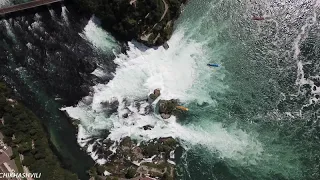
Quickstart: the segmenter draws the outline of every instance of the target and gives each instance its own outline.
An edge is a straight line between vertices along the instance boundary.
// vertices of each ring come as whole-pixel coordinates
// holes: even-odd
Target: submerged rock
[[[124,118],[128,118],[129,114],[127,113],[126,113],[121,116]]]
[[[154,128],[154,127],[150,125],[147,125],[143,126],[143,129],[146,130],[150,130]]]

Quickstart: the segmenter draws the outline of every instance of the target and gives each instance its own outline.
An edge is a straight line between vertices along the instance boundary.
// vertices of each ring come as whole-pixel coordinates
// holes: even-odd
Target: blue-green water
[[[88,142],[80,138],[99,135],[103,129],[111,132],[107,138],[118,140],[127,135],[140,140],[146,140],[158,137],[172,136],[178,139],[185,150],[177,163],[179,178],[188,180],[235,179],[319,179],[319,145],[318,104],[320,80],[318,75],[319,41],[319,3],[315,1],[261,1],[201,0],[188,2],[176,24],[175,31],[168,43],[171,48],[148,49],[134,42],[130,42],[127,54],[117,54],[116,58],[112,57],[111,49],[117,49],[118,46],[109,34],[98,28],[92,20],[82,25],[75,26],[69,13],[70,26],[75,28],[66,33],[64,42],[52,41],[56,49],[71,49],[76,54],[92,48],[90,55],[85,58],[74,58],[79,56],[60,53],[62,58],[71,64],[59,66],[56,59],[45,58],[46,67],[52,64],[59,67],[71,68],[72,64],[92,59],[98,66],[88,80],[70,85],[76,89],[79,84],[91,85],[90,94],[80,101],[74,108],[68,103],[65,109],[71,117],[79,119],[81,123],[78,136],[78,143],[84,147]],[[147,113],[134,105],[137,101],[142,103],[147,95],[157,88],[161,89],[162,99],[177,98],[191,110],[182,118],[164,121],[153,113]],[[119,107],[112,113],[104,103],[119,100]],[[221,68],[209,68],[205,65],[210,62],[221,64]],[[156,127],[149,131],[139,129],[148,123]],[[76,49],[72,48],[72,37],[78,37]],[[253,21],[252,16],[262,16],[266,19],[262,21]],[[66,84],[70,81],[60,81],[54,80],[53,85]],[[54,23],[61,18],[61,27],[69,27],[62,22],[64,18],[56,17]],[[52,90],[47,88],[48,97],[53,99]],[[38,72],[27,65],[27,72]],[[3,41],[7,42],[10,37],[10,30]],[[60,138],[56,140],[63,146],[64,139]],[[125,119],[121,116],[129,112],[130,116]],[[98,162],[103,162],[99,155],[95,155]],[[49,26],[44,23],[42,27],[46,30]],[[17,30],[13,27],[12,34],[16,34]],[[114,71],[114,63],[118,66]],[[72,147],[66,150],[72,152]],[[53,39],[57,35],[52,33]],[[69,33],[70,39],[66,38]],[[31,78],[37,79],[36,75]]]

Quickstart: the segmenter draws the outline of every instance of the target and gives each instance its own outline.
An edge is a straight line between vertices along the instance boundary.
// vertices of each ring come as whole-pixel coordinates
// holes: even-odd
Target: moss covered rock
[[[167,119],[170,118],[170,117],[173,113],[176,108],[177,105],[178,107],[178,101],[173,99],[169,100],[160,100],[159,103],[159,112],[161,116],[163,119]]]

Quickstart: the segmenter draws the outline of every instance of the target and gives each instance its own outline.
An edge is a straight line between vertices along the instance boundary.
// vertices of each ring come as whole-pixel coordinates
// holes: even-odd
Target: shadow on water
[[[92,46],[85,40],[78,35],[83,31],[89,20],[87,16],[79,14],[71,5],[63,4],[67,7],[69,24],[63,21],[61,3],[56,3],[50,6],[44,6],[12,14],[1,19],[0,22],[0,52],[1,50],[0,59],[1,63],[0,68],[0,80],[5,81],[15,92],[17,98],[36,114],[42,121],[45,128],[49,135],[52,148],[62,162],[63,166],[68,169],[77,174],[80,179],[88,179],[87,170],[95,163],[86,152],[82,151],[77,143],[76,136],[77,130],[68,117],[58,109],[66,105],[73,105],[83,97],[89,93],[91,84],[100,80],[90,73],[97,67],[97,62],[104,62],[107,71],[112,72],[115,66],[112,60],[114,55],[99,51]]]

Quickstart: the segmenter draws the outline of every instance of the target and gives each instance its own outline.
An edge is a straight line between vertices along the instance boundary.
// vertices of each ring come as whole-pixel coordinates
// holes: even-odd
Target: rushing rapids
[[[172,38],[168,41],[169,49],[159,48],[148,48],[136,42],[129,42],[126,53],[119,52],[120,46],[109,33],[101,29],[96,18],[86,19],[72,11],[72,7],[58,7],[33,15],[1,20],[0,44],[1,52],[1,78],[13,86],[24,101],[40,114],[44,113],[43,118],[50,132],[55,146],[62,149],[61,153],[72,153],[77,147],[66,143],[74,140],[64,138],[66,134],[70,134],[66,120],[59,110],[66,111],[70,117],[80,121],[77,136],[78,143],[100,164],[108,160],[98,149],[102,147],[101,140],[110,139],[116,142],[127,136],[140,141],[172,136],[178,140],[185,150],[177,163],[181,179],[203,180],[219,179],[319,179],[319,141],[318,100],[320,96],[319,71],[319,22],[320,2],[316,0],[290,1],[261,1],[201,0],[189,2],[179,19]],[[156,87],[161,89],[161,99],[179,99],[183,105],[190,109],[186,116],[178,120],[174,116],[164,122],[154,110],[155,104],[151,106],[150,111],[144,111],[148,105],[145,99]],[[219,63],[220,67],[214,69],[207,67],[207,63]],[[154,128],[145,131],[140,128],[151,124]],[[254,16],[265,17],[260,21],[252,21]],[[109,149],[115,150],[118,143],[114,143]]]

